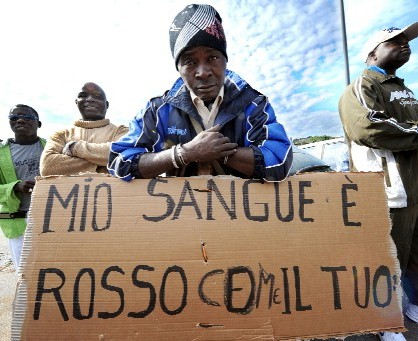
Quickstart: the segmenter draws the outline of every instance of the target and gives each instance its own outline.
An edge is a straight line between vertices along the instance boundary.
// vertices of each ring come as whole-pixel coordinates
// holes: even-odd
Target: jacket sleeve
[[[395,109],[386,107],[379,98],[382,97],[378,84],[367,78],[359,77],[352,85],[348,86],[339,101],[339,110],[344,129],[349,139],[357,144],[366,146],[372,148],[389,150],[393,152],[416,149],[418,146],[418,137],[417,122],[398,122],[395,118],[398,114],[389,112]]]
[[[4,184],[0,184],[0,212],[5,213],[10,213],[18,211],[20,204],[20,200],[13,189],[14,187],[20,180],[18,180],[13,182]]]
[[[259,179],[259,175],[267,181],[283,181],[289,174],[293,159],[291,143],[282,124],[277,121],[274,110],[265,96],[261,95],[254,100],[246,110],[247,123],[247,130],[245,142],[246,146],[253,148],[255,155],[255,170],[254,177]]]
[[[62,154],[63,149],[67,142],[65,136],[65,131],[60,131],[53,134],[47,142],[42,154],[40,162],[40,170],[41,176],[58,175],[66,175],[77,174],[83,172],[96,172],[97,165],[81,158]]]
[[[13,213],[19,210],[21,201],[19,197],[16,193],[13,188],[21,180],[17,180],[9,183],[0,184],[0,213]],[[12,219],[0,219],[0,227],[5,237],[11,239],[16,238],[23,235],[26,228],[26,219],[22,218],[16,218]]]
[[[129,132],[117,141],[113,142],[111,145],[108,164],[108,170],[111,175],[126,181],[130,181],[131,179],[140,177],[138,169],[138,162],[141,155],[147,152],[157,152],[162,151],[161,144],[164,140],[162,136],[162,128],[158,127],[157,110],[154,110],[155,106],[150,101],[144,110],[131,120],[129,127]]]

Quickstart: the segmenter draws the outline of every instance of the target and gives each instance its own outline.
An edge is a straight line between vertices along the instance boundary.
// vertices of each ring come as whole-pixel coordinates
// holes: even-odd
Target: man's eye
[[[402,45],[405,43],[402,41],[389,41],[389,44],[392,45]]]
[[[194,61],[190,59],[186,60],[183,62],[183,65],[190,66],[194,64]]]

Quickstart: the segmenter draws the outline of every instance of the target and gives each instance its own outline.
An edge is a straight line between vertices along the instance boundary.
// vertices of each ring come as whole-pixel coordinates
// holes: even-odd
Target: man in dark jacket
[[[109,172],[113,175],[127,181],[133,178],[150,178],[163,174],[181,176],[229,174],[241,177],[263,179],[270,181],[281,181],[288,175],[292,162],[292,151],[291,144],[282,125],[277,122],[274,111],[266,97],[254,89],[234,72],[226,69],[227,58],[226,41],[219,13],[211,5],[189,5],[176,16],[170,27],[170,44],[176,67],[181,76],[169,91],[162,96],[151,99],[144,110],[131,121],[129,133],[116,142],[112,143],[108,167]]]
[[[403,287],[409,298],[409,304],[405,314],[412,320],[418,323],[418,153],[418,102],[412,91],[405,86],[403,80],[396,76],[396,70],[408,62],[411,52],[408,42],[418,37],[418,22],[403,29],[391,28],[376,33],[366,45],[364,58],[368,66],[361,76],[349,85],[340,99],[339,108],[341,118],[349,145],[352,171],[375,171],[384,172],[386,190],[392,223],[391,235],[397,248],[398,258],[401,266]],[[378,333],[382,341],[400,341],[405,339],[401,333]]]

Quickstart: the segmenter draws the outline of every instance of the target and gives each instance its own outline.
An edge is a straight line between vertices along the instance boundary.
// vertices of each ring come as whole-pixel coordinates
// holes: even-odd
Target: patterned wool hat
[[[404,33],[409,42],[414,39],[418,36],[418,21],[402,29],[392,27],[376,32],[368,41],[365,45],[363,51],[363,57],[364,61],[367,61],[368,56],[378,45],[395,37],[402,33]]]
[[[174,19],[171,25],[169,33],[170,39],[170,48],[177,68],[178,60],[182,52],[189,48],[202,45],[214,48],[218,50],[227,58],[226,47],[226,40],[222,24],[222,20],[218,12],[211,5],[196,4],[192,4],[185,7]]]

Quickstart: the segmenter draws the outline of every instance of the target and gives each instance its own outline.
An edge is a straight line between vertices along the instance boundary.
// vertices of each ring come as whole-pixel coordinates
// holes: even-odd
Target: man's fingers
[[[238,144],[236,143],[228,142],[230,143],[225,143],[221,145],[221,147],[223,151],[236,150],[236,149],[238,146]]]

